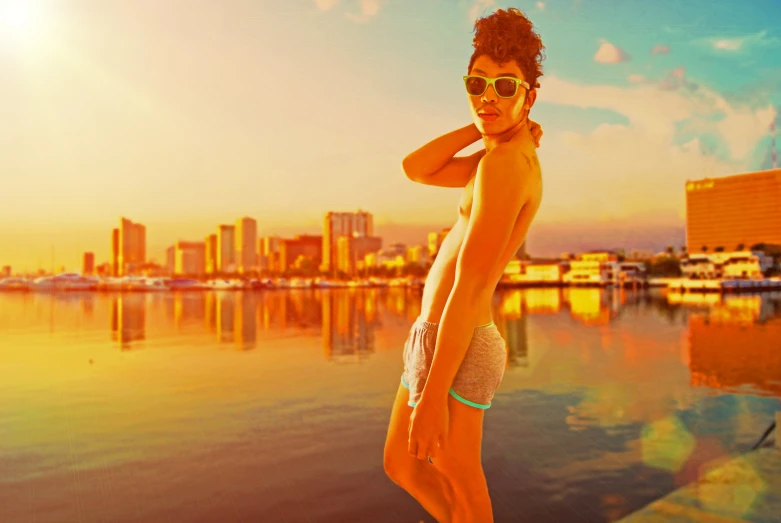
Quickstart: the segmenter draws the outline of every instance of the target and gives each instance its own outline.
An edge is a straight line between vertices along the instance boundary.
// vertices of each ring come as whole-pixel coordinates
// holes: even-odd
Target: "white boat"
[[[184,291],[193,290],[200,290],[206,288],[206,285],[202,282],[194,279],[182,278],[175,278],[167,281],[167,285],[170,290]]]
[[[59,278],[62,283],[62,290],[67,291],[92,291],[98,289],[98,279],[90,277],[79,276],[75,277]]]
[[[26,280],[19,278],[6,278],[0,281],[0,291],[28,291],[30,288],[30,283]]]
[[[239,290],[245,288],[244,282],[239,280],[219,279],[213,279],[215,280],[210,280],[205,283],[204,288],[212,290]]]
[[[61,290],[63,283],[60,279],[59,281],[53,276],[43,276],[35,279],[29,283],[29,289],[33,291],[40,292],[51,292]]]
[[[147,277],[137,285],[136,289],[140,291],[166,291],[169,289],[167,283],[167,278],[151,277]]]
[[[98,289],[108,291],[119,291],[123,290],[125,283],[124,279],[120,277],[107,277],[98,281]]]

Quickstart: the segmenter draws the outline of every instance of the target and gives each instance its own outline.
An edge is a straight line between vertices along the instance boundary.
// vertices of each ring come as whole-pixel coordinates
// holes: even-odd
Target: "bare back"
[[[456,222],[444,239],[426,280],[421,305],[421,315],[426,321],[439,322],[455,282],[457,262],[463,245],[470,219],[474,195],[475,176],[483,161],[481,159],[461,194]],[[533,219],[536,214],[542,199],[542,179],[538,160],[534,149],[525,149],[516,153],[523,155],[533,174],[527,178],[534,184],[530,191],[531,196],[516,217],[510,238],[503,252],[484,254],[494,259],[489,280],[492,284],[491,292],[486,294],[485,303],[474,303],[480,312],[478,325],[489,323],[492,319],[490,298],[507,265],[524,242]]]

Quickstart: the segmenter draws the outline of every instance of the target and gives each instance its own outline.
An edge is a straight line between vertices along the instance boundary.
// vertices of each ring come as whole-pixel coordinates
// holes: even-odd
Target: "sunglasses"
[[[475,96],[480,96],[484,94],[490,84],[492,85],[497,95],[502,98],[509,98],[514,97],[520,84],[528,90],[530,86],[526,81],[511,77],[488,78],[475,75],[468,75],[463,77],[468,94]]]

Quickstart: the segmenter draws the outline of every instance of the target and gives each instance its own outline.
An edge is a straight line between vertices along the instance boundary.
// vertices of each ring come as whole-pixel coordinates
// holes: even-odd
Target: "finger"
[[[429,455],[429,446],[427,442],[421,442],[418,447],[417,458],[420,460],[426,460]]]
[[[408,453],[412,456],[417,457],[418,447],[418,443],[416,439],[410,438],[408,444]]]

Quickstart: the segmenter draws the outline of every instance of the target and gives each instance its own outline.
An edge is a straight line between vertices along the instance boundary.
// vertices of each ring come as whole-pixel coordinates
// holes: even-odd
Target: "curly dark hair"
[[[517,8],[510,8],[506,10],[500,9],[488,16],[478,19],[475,23],[473,45],[475,49],[469,62],[468,71],[472,69],[475,60],[480,56],[484,55],[502,65],[512,59],[516,61],[526,80],[534,89],[539,87],[538,78],[543,75],[541,63],[544,58],[543,52],[545,48],[531,21]]]

